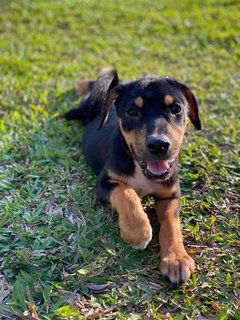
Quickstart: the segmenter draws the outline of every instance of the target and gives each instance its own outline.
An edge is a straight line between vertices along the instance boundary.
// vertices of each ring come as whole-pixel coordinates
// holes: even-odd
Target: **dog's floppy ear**
[[[101,72],[97,81],[99,81],[103,88],[101,90],[105,92],[105,96],[107,94],[115,87],[119,84],[119,78],[116,69],[110,68],[103,68]],[[101,89],[101,86],[100,87]]]
[[[182,84],[180,84],[181,86],[181,90],[186,98],[187,102],[188,100],[189,108],[189,117],[192,123],[196,129],[201,130],[201,122],[199,116],[197,101],[196,101],[195,97],[190,89],[186,86]]]
[[[123,85],[118,85],[118,86],[109,91],[109,92],[106,97],[103,103],[103,110],[101,122],[98,128],[99,131],[106,122],[107,121],[110,110],[110,109],[113,105],[113,103],[119,96],[123,88]]]
[[[197,102],[194,95],[190,89],[188,87],[181,83],[177,81],[172,79],[168,79],[168,81],[179,89],[184,95],[189,105],[189,111],[188,115],[192,123],[196,129],[201,130],[201,122],[199,116],[198,107]]]
[[[109,91],[110,91],[115,87],[118,85],[119,81],[118,75],[116,70],[114,69],[106,68],[101,71],[101,72],[97,80],[95,81],[89,97],[88,103],[89,105],[93,105],[95,109],[101,109],[103,101],[105,100],[105,98]]]

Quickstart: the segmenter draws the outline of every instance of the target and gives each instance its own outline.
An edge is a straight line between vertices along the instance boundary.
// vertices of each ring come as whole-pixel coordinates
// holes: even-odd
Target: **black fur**
[[[185,125],[186,117],[188,112],[187,103],[196,103],[195,99],[190,90],[175,80],[167,78],[150,77],[146,77],[124,84],[120,84],[117,76],[116,70],[102,75],[95,81],[91,92],[84,97],[81,102],[79,108],[72,110],[64,115],[67,120],[78,119],[84,128],[82,144],[82,149],[87,162],[98,176],[97,191],[98,197],[104,202],[108,201],[112,190],[116,184],[109,181],[109,170],[118,175],[130,176],[134,175],[135,169],[134,159],[138,157],[126,142],[119,127],[118,121],[121,120],[124,131],[129,134],[132,130],[140,130],[146,127],[146,134],[152,134],[154,119],[157,119],[159,128],[161,128],[161,133],[165,133],[164,129],[166,124],[183,127]],[[135,119],[127,116],[126,108],[133,106],[133,100],[140,95],[146,104],[141,111],[141,118]],[[182,112],[175,116],[169,113],[169,107],[163,106],[163,99],[166,94],[173,96],[182,106]],[[167,186],[173,185],[178,179],[178,166],[176,161],[171,175],[167,180],[159,182]],[[192,110],[190,105],[190,115],[195,118],[190,120],[200,130],[200,121],[196,110]],[[157,156],[151,160],[162,159]]]

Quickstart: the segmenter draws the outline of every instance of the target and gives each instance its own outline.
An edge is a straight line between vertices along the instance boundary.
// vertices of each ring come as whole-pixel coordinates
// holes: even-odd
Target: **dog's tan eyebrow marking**
[[[164,101],[165,105],[169,106],[170,105],[174,102],[174,98],[172,96],[168,95],[167,94],[164,98]]]
[[[142,97],[138,97],[134,100],[134,104],[139,108],[142,108],[144,103],[143,98]]]

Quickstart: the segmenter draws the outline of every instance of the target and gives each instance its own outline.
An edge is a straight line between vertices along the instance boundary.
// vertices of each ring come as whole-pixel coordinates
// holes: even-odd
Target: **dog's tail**
[[[104,68],[101,72],[97,80],[93,81],[94,80],[84,80],[79,82],[77,89],[80,93],[85,95],[82,100],[78,108],[71,110],[64,115],[64,118],[68,120],[79,120],[84,127],[86,125],[101,112],[102,106],[104,99],[109,91],[119,84],[119,79],[116,70],[111,68]]]

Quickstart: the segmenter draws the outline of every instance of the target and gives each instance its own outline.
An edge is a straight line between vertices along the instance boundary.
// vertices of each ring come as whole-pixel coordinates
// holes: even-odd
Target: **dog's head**
[[[119,120],[119,127],[121,134],[133,156],[143,169],[143,172],[148,178],[163,181],[167,179],[171,176],[172,171],[171,169],[177,158],[181,148],[182,141],[186,126],[188,116],[195,127],[200,130],[201,126],[200,120],[198,114],[198,108],[195,97],[188,87],[177,81],[170,78],[144,77],[138,80],[124,84],[120,84],[109,92],[104,103],[104,110],[102,120],[100,127],[101,128],[107,120],[110,109],[114,101]]]

